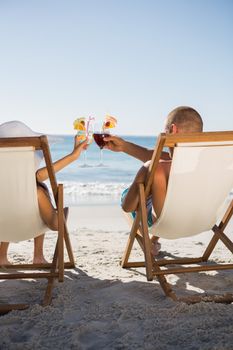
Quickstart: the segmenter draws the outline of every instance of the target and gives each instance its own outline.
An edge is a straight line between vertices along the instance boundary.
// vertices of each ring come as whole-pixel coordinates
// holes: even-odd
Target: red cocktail
[[[110,135],[107,133],[94,133],[93,136],[96,143],[100,148],[101,149],[105,146],[106,142],[104,140],[105,136],[106,137]]]

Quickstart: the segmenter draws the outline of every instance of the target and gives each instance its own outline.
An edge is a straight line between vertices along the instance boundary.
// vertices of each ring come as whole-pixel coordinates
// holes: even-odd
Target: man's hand
[[[124,146],[126,141],[119,137],[110,135],[104,138],[104,140],[106,143],[104,147],[106,149],[108,149],[115,152],[123,152],[124,150]]]

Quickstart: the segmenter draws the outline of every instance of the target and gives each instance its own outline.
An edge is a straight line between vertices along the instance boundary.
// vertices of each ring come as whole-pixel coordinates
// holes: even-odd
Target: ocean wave
[[[66,195],[70,196],[72,195],[87,196],[109,196],[109,197],[122,195],[121,194],[124,189],[128,188],[130,185],[130,183],[119,183],[111,182],[113,183],[93,182],[82,182],[68,181],[64,181],[63,183],[65,196]],[[233,196],[233,189],[229,195],[228,197],[230,200]]]
[[[119,197],[125,188],[129,187],[129,183],[109,183],[91,182],[87,183],[81,182],[65,182],[64,184],[63,182],[64,188],[64,192],[66,196],[72,196],[93,197]]]

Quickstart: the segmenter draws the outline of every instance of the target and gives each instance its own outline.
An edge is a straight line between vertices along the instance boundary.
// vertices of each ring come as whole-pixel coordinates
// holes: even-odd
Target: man
[[[142,161],[145,162],[136,175],[134,180],[130,187],[123,192],[122,201],[122,209],[127,212],[131,212],[134,217],[136,208],[137,209],[139,201],[138,190],[138,183],[145,182],[147,176],[149,164],[152,157],[153,151],[127,141],[121,138],[114,136],[109,136],[105,138],[106,144],[105,148],[117,152],[121,151]],[[156,221],[161,214],[166,195],[172,159],[172,154],[163,152],[158,166],[155,172],[150,195],[147,200],[148,224],[150,227]],[[203,122],[201,117],[195,109],[186,106],[182,106],[176,108],[169,113],[166,119],[165,128],[165,132],[168,134],[202,132],[203,128]],[[159,253],[160,245],[158,242],[158,238],[153,236],[151,241],[152,245],[152,252],[155,256]]]

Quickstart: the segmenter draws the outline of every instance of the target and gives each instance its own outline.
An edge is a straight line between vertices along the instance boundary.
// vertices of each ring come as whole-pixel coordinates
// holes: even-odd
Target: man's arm
[[[124,144],[124,148],[123,152],[143,162],[145,162],[149,160],[151,160],[153,154],[153,150],[151,150],[133,143],[127,141],[126,140]]]
[[[147,162],[141,167],[136,175],[134,180],[133,182],[129,188],[127,193],[122,203],[122,209],[126,212],[131,212],[136,210],[138,206],[139,201],[138,188],[138,184],[140,183],[144,183],[146,179],[150,162]]]
[[[105,148],[115,152],[123,152],[133,157],[142,161],[143,162],[145,162],[151,159],[153,152],[153,150],[147,150],[149,149],[143,147],[127,141],[119,137],[110,135],[103,138],[106,143]]]
[[[170,170],[171,162],[165,162],[161,161],[158,166],[154,175],[151,191],[152,196],[153,208],[157,218],[160,216],[164,203],[166,195],[167,187],[167,177]],[[141,183],[145,183],[148,175],[148,171],[150,163],[150,161],[144,164],[140,169],[136,175],[134,180],[129,189],[122,203],[122,209],[126,212],[131,212],[136,210],[138,206],[139,201],[138,184]]]
[[[116,136],[108,135],[110,136],[105,137],[104,140],[106,144],[104,148],[117,152],[123,152],[143,162],[146,162],[151,159],[154,151],[130,142]],[[166,152],[162,152],[161,157],[161,159],[166,160],[170,159],[169,153]]]

